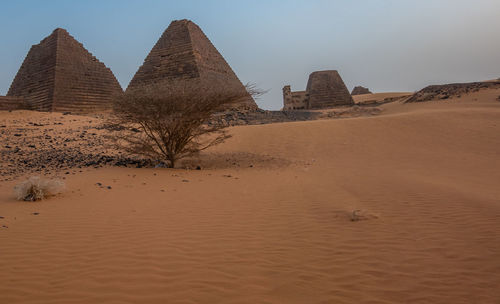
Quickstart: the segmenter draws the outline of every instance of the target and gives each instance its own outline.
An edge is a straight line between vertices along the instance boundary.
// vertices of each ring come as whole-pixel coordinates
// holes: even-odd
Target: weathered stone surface
[[[323,71],[315,72],[310,75],[306,90],[309,96],[308,104],[310,109],[322,109],[336,106],[347,105],[354,105],[354,102],[348,90],[338,72],[333,70],[331,71]]]
[[[284,105],[283,110],[314,109],[324,109],[337,106],[354,105],[354,102],[349,92],[342,79],[337,71],[320,71],[314,72],[309,76],[309,78],[306,91],[302,91],[292,92],[288,85],[283,88]]]
[[[500,88],[500,81],[492,81],[488,82],[483,82],[461,83],[448,84],[444,85],[432,85],[425,88],[419,91],[405,101],[408,103],[415,102],[422,102],[434,100],[443,100],[479,91],[483,89],[496,88]]]
[[[246,90],[229,65],[198,26],[190,20],[180,20],[178,21],[173,21],[160,38],[147,57],[131,81],[127,90],[154,83],[171,82],[181,80],[201,80],[212,85],[218,87],[234,90]],[[256,109],[257,105],[251,96],[249,96],[236,107],[241,108]]]
[[[122,93],[122,89],[110,69],[98,60],[90,53],[64,29],[57,28],[53,33],[38,44],[32,46],[14,80],[7,95],[13,97],[23,97],[33,110],[62,112],[85,113],[111,110],[111,99],[114,94]]]
[[[24,110],[29,109],[28,105],[22,97],[18,97],[0,96],[0,111]]]
[[[291,87],[288,85],[283,88],[284,105],[283,110],[285,111],[292,110],[296,110],[307,109],[308,105],[307,104],[307,100],[308,96],[306,91],[297,91],[293,92],[291,91]]]
[[[357,95],[372,94],[372,92],[367,88],[360,86],[356,86],[353,90],[351,94],[352,96]]]

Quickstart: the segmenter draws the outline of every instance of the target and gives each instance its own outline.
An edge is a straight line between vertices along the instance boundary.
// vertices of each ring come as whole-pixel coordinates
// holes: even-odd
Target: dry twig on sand
[[[14,187],[14,191],[18,200],[31,201],[37,201],[42,200],[48,197],[61,193],[64,188],[64,182],[57,180],[51,180],[43,179],[37,176],[34,176],[23,182],[22,182]]]

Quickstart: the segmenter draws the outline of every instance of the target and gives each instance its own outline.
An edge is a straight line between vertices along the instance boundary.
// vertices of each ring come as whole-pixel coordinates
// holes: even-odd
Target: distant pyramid
[[[355,104],[352,97],[337,70],[328,70],[326,71],[317,71],[310,74],[306,89],[306,91],[298,91],[292,92],[290,85],[286,85],[283,89],[283,99],[284,105],[283,110],[318,109],[325,109],[340,106],[350,106]]]
[[[372,93],[369,89],[362,86],[356,86],[353,90],[351,94],[352,96],[359,95],[372,94]]]
[[[32,46],[21,67],[12,83],[7,96],[23,97],[31,109],[42,111],[68,112],[85,113],[103,111],[111,109],[111,99],[113,95],[123,92],[118,82],[109,68],[99,61],[65,30],[58,28],[53,33],[38,44]]]
[[[346,105],[355,105],[352,97],[337,70],[329,70],[327,71],[317,71],[310,74],[306,90],[309,96],[308,104],[308,109],[319,109],[332,107]]]
[[[210,84],[215,88],[220,87],[238,91],[246,89],[240,81],[229,65],[198,26],[190,20],[181,20],[179,21],[173,21],[163,34],[150,52],[130,83],[127,89],[135,88],[144,85],[173,81],[183,80],[198,79]],[[252,97],[248,94],[248,98],[240,102],[236,108],[254,109],[258,107]]]

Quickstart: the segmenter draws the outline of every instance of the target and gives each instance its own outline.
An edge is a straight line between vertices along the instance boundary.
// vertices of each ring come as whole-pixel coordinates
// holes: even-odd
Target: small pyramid
[[[98,60],[90,53],[64,29],[58,28],[49,36],[44,39],[37,45],[32,46],[12,83],[7,96],[23,97],[31,109],[42,111],[89,113],[110,110],[113,95],[123,92],[111,70]]]
[[[309,78],[306,91],[307,91],[309,96],[308,105],[308,109],[322,109],[337,106],[350,105],[354,105],[354,102],[338,71],[332,70],[327,71],[319,71],[311,73]]]
[[[190,20],[180,20],[178,21],[173,21],[162,35],[145,60],[131,81],[127,89],[135,88],[144,85],[155,83],[183,80],[198,79],[206,82],[216,87],[223,87],[238,91],[245,90],[245,88],[229,65],[198,26]],[[249,96],[239,103],[235,108],[244,109],[256,109],[257,105],[251,96]]]
[[[372,93],[368,88],[361,86],[356,86],[351,93],[352,96],[359,95],[372,94]]]

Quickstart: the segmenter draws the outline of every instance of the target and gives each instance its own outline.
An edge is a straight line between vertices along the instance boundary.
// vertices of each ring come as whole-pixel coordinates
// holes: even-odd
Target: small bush
[[[252,85],[247,85],[245,89],[232,87],[227,84],[210,83],[200,80],[185,79],[166,83],[157,83],[129,89],[124,93],[114,98],[113,105],[113,115],[109,121],[111,128],[115,130],[123,130],[110,136],[117,148],[134,155],[144,156],[153,160],[164,163],[167,167],[174,168],[177,161],[198,154],[202,151],[221,143],[230,137],[226,129],[228,125],[213,118],[216,114],[240,107],[251,110],[251,106],[246,105],[253,97],[257,97],[266,92],[257,89]]]
[[[14,187],[14,191],[18,200],[29,201],[39,201],[51,196],[61,193],[64,188],[64,182],[57,180],[51,180],[43,179],[37,176],[34,176],[23,182],[19,184]]]

